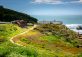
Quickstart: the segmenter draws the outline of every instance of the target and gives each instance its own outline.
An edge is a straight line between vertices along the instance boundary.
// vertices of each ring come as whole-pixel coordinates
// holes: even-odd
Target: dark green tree
[[[9,21],[20,20],[24,20],[28,22],[37,23],[37,19],[27,14],[19,12],[9,9],[5,8],[2,6],[0,6],[0,21],[11,22]]]

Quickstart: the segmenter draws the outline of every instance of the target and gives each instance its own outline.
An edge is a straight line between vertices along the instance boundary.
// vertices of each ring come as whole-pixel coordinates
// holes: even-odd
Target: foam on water
[[[79,26],[82,26],[82,24],[66,24],[65,26],[74,31],[80,34],[82,34],[82,30],[79,30],[75,29]]]

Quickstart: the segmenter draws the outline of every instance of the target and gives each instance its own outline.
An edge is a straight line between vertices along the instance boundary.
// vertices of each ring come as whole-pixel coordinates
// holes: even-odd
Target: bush
[[[43,24],[39,26],[34,30],[37,30],[41,32],[41,33],[47,35],[45,34],[49,32],[51,32],[51,34],[55,36],[59,36],[60,38],[64,38],[66,42],[68,42],[74,45],[74,47],[76,43],[77,44],[75,41],[77,38],[78,40],[78,34],[73,31],[72,31],[65,26],[63,25],[51,24]],[[78,41],[77,40],[77,42],[78,42]],[[46,32],[46,33],[45,33],[45,32]]]

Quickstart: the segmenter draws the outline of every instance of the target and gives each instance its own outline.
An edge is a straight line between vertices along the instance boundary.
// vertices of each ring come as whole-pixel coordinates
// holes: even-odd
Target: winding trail
[[[19,46],[24,46],[20,44],[14,42],[13,39],[14,38],[23,34],[27,33],[37,27],[37,25],[32,26],[34,27],[28,29],[28,30],[24,32],[14,36],[11,38],[10,39],[10,43],[11,41],[14,45],[15,44]]]
[[[72,48],[63,46],[60,44],[61,45],[56,44],[52,44],[54,43],[50,44],[46,47],[48,48],[44,47],[44,48],[48,49],[47,48],[52,51],[56,49],[57,47],[64,51],[64,52],[68,52],[71,53],[76,54],[80,52],[82,52],[82,48],[80,47],[81,48],[71,47]],[[16,36],[20,36],[27,33],[37,27],[39,25],[34,25],[33,27],[28,29],[28,30],[24,32],[14,36],[11,38],[10,37],[10,42],[14,43],[12,44],[17,44],[15,45],[26,47],[24,45],[14,42],[14,40],[13,39],[18,37]],[[32,42],[36,44],[36,43],[40,44],[44,43],[43,44],[48,42],[44,41],[40,41],[36,39],[35,41],[33,38]],[[33,40],[34,40],[34,41],[33,42]],[[42,47],[41,46],[41,48],[42,48]]]

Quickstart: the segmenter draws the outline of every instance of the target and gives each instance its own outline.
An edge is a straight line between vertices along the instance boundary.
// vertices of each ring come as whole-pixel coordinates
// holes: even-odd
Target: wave
[[[65,26],[71,30],[72,30],[80,34],[82,34],[82,30],[78,30],[77,28],[78,26],[82,26],[82,24],[65,24]]]

